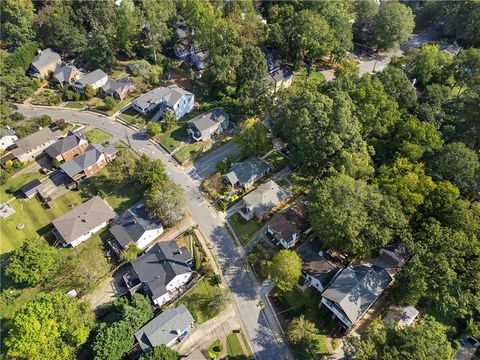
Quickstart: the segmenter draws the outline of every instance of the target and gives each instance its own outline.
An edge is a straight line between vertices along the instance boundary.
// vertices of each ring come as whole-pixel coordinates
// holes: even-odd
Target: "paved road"
[[[191,176],[196,179],[201,180],[211,175],[216,172],[216,165],[220,162],[224,160],[229,154],[235,155],[235,156],[240,154],[240,149],[237,144],[232,141],[228,143],[213,151],[199,160],[195,162],[190,172]]]
[[[173,181],[183,188],[187,207],[195,219],[204,235],[212,244],[224,273],[224,278],[233,295],[234,305],[256,358],[260,360],[266,360],[293,359],[292,355],[281,337],[281,329],[272,310],[268,305],[263,294],[258,294],[260,286],[246,275],[246,266],[235,246],[235,242],[227,230],[223,222],[204,199],[199,191],[187,174],[179,167],[156,145],[151,143],[142,135],[119,123],[107,118],[92,113],[60,109],[44,108],[19,105],[19,110],[23,115],[31,117],[47,114],[54,119],[62,118],[71,122],[85,123],[104,130],[112,134],[115,139],[125,141],[130,144],[133,149],[154,159],[159,159],[164,163],[167,173]]]

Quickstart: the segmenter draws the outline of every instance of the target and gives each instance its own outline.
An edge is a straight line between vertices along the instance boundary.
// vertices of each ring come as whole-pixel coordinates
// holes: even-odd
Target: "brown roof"
[[[52,221],[52,223],[65,242],[68,244],[105,222],[114,218],[116,215],[112,209],[104,200],[97,196],[75,207],[69,212],[62,216]]]
[[[31,134],[20,139],[15,143],[17,147],[11,151],[16,157],[21,155],[32,149],[33,149],[50,141],[58,138],[63,135],[63,131],[59,130],[52,131],[48,126],[36,132]]]
[[[281,213],[285,219],[295,227],[299,229],[302,233],[306,231],[310,228],[308,217],[308,208],[305,202],[299,202],[286,209]]]
[[[291,223],[286,219],[282,213],[278,213],[271,219],[268,225],[275,233],[279,233],[281,238],[286,240],[292,238],[293,234],[300,233],[300,229],[298,229],[295,225]]]

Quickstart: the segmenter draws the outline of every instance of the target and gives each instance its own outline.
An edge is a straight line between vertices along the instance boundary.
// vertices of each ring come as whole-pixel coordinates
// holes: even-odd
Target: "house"
[[[107,96],[111,96],[117,100],[120,101],[124,100],[126,97],[134,91],[136,87],[134,82],[128,77],[124,77],[116,80],[109,79],[100,89],[100,94],[105,97]]]
[[[244,196],[241,201],[241,206],[239,212],[244,219],[248,221],[254,217],[260,220],[264,219],[269,214],[286,202],[290,196],[290,192],[280,187],[277,183],[270,179],[268,182],[262,184],[256,189]]]
[[[69,65],[62,63],[56,65],[52,78],[58,83],[62,86],[71,84],[75,82],[81,78],[82,74],[74,65]]]
[[[35,179],[20,188],[20,191],[23,196],[28,199],[33,198],[37,193],[37,191],[41,189],[42,185],[41,181],[39,179]]]
[[[49,127],[45,127],[31,134],[19,139],[15,144],[15,148],[11,150],[11,152],[15,158],[21,162],[25,162],[29,161],[34,160],[36,156],[40,155],[46,148],[55,142],[63,135],[63,131],[59,130],[53,130]]]
[[[135,333],[135,338],[137,343],[145,353],[149,352],[155,347],[162,345],[170,347],[179,342],[189,335],[190,331],[194,324],[194,318],[184,304],[177,307],[168,308],[159,315],[145,325]]]
[[[16,134],[15,130],[14,130],[9,127],[1,127],[0,130],[0,149],[5,150],[11,146],[18,140],[18,136]]]
[[[182,38],[181,38],[177,41],[173,47],[174,53],[177,58],[181,60],[185,60],[189,58],[192,53],[192,37],[190,36],[186,36]]]
[[[8,164],[16,160],[15,156],[10,152],[7,152],[7,153],[1,156],[0,159],[0,166],[3,168],[5,168],[9,166]]]
[[[375,302],[390,284],[393,279],[389,273],[383,268],[376,265],[362,264],[352,264],[342,270],[327,289],[322,294],[321,304],[331,311],[345,326],[349,331],[355,325]]]
[[[163,233],[163,227],[160,221],[155,219],[152,219],[147,212],[143,203],[138,203],[128,209],[115,221],[114,225],[110,227],[110,232],[122,249],[126,249],[131,244],[135,244],[138,248],[143,249],[152,241],[158,237]]]
[[[205,141],[210,139],[213,135],[221,133],[227,129],[230,125],[229,116],[222,107],[218,107],[210,110],[188,121],[188,132],[192,137],[196,141]]]
[[[158,242],[154,245],[144,254],[132,261],[128,272],[124,277],[125,281],[130,292],[134,292],[141,288],[151,298],[153,303],[160,307],[169,301],[191,280],[192,276],[191,266],[193,259],[188,249],[183,246],[180,249],[175,241],[167,241],[165,242]]]
[[[75,82],[74,82],[72,86],[73,90],[80,93],[84,93],[86,85],[90,85],[94,90],[97,90],[103,86],[108,82],[108,75],[100,69],[98,69],[89,73]]]
[[[194,109],[194,95],[176,85],[171,85],[166,87],[159,87],[148,92],[140,96],[132,102],[132,107],[137,111],[143,114],[147,114],[158,107],[160,112],[162,113],[167,109],[173,110],[177,119],[179,119]]]
[[[302,260],[302,276],[306,284],[315,288],[321,293],[329,286],[331,282],[342,268],[341,263],[329,255],[321,249],[321,245],[319,239],[315,238],[310,238],[310,239],[301,244],[296,250],[296,252]]]
[[[30,66],[28,74],[32,77],[42,80],[48,77],[50,73],[53,73],[57,65],[61,63],[61,59],[60,55],[49,48],[47,48],[39,53],[33,60]]]
[[[398,241],[396,241],[380,249],[379,254],[377,260],[382,262],[382,266],[387,270],[392,269],[393,271],[397,271],[403,267],[406,263],[408,261],[409,255],[406,248],[406,244]]]
[[[107,163],[115,158],[116,154],[116,150],[113,144],[107,147],[104,147],[99,144],[89,144],[85,151],[81,154],[67,161],[60,166],[61,171],[70,177],[71,181],[78,183],[100,171]]]
[[[60,162],[67,161],[78,155],[82,154],[86,150],[88,146],[88,142],[84,136],[80,134],[69,131],[66,137],[58,139],[57,141],[45,149],[45,153],[51,158]]]
[[[291,86],[293,79],[293,72],[291,68],[287,66],[283,66],[271,72],[267,76],[267,81],[272,92],[272,93],[276,93],[280,90],[285,89]]]
[[[63,246],[68,246],[75,247],[89,238],[101,229],[106,227],[111,220],[115,218],[116,214],[108,204],[104,200],[97,196],[75,207],[70,211],[62,216],[52,221],[54,228],[53,232],[56,236]]]
[[[276,243],[280,244],[287,249],[292,247],[296,244],[300,237],[300,235],[309,230],[310,226],[308,221],[307,212],[307,207],[305,203],[299,202],[277,214],[275,214],[269,222],[266,228],[266,234],[272,237]]]
[[[232,186],[232,191],[247,190],[251,188],[255,182],[261,179],[269,173],[272,169],[271,165],[264,161],[256,157],[252,157],[242,162],[236,162],[231,165],[229,172],[223,175],[223,180]]]
[[[196,70],[203,70],[205,66],[205,62],[207,55],[207,53],[203,51],[198,51],[191,54],[191,59]]]

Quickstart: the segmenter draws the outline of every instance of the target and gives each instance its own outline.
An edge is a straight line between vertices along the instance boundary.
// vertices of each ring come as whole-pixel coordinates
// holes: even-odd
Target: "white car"
[[[467,342],[476,348],[480,347],[480,340],[474,337],[469,337],[465,340],[467,340]]]

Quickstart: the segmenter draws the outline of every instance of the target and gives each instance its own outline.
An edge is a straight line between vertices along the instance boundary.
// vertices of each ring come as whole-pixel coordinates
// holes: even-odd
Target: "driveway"
[[[231,154],[235,156],[239,155],[241,151],[237,144],[232,141],[211,152],[202,158],[195,162],[192,168],[188,170],[188,174],[195,180],[202,180],[216,172],[216,165],[227,157],[227,155]]]
[[[466,346],[459,348],[455,354],[453,358],[453,360],[468,360],[472,359],[475,353],[476,350],[477,349],[470,344]]]
[[[95,292],[87,296],[92,308],[95,309],[102,305],[107,303],[124,295],[128,292],[122,277],[126,270],[119,270],[114,273],[113,276],[106,279]]]

